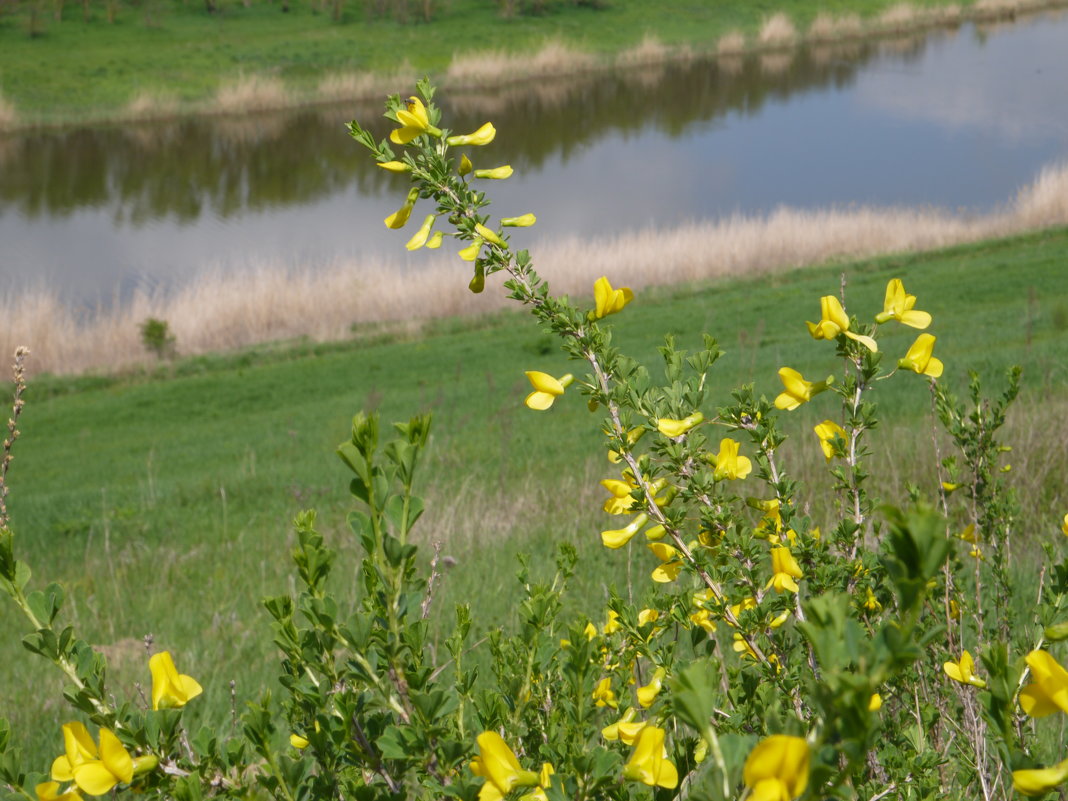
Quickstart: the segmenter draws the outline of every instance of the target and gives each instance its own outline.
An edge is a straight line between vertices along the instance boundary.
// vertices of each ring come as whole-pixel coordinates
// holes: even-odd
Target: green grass
[[[124,3],[114,25],[106,22],[103,7],[94,7],[90,22],[83,22],[81,5],[68,3],[61,23],[53,19],[51,3],[44,11],[41,35],[29,37],[28,2],[16,13],[0,14],[0,95],[11,102],[22,119],[54,124],[112,117],[141,92],[162,93],[187,104],[211,98],[221,84],[241,75],[260,74],[282,78],[290,88],[307,98],[323,75],[336,71],[393,72],[406,61],[413,74],[442,72],[455,53],[494,50],[524,52],[536,49],[549,39],[557,39],[592,53],[613,54],[635,45],[651,33],[667,44],[711,48],[722,35],[735,28],[751,35],[771,12],[784,11],[803,29],[819,12],[876,15],[896,0],[723,0],[713,3],[690,0],[610,0],[602,10],[562,3],[550,14],[503,19],[491,0],[448,0],[431,24],[366,17],[360,3],[349,0],[341,23],[301,1],[283,15],[280,3],[254,2],[247,6],[234,0],[225,0],[216,14],[208,14],[200,2],[143,0],[135,7]],[[947,5],[946,0],[927,0],[918,6]],[[146,24],[145,8],[151,9],[151,24]]]
[[[447,572],[435,609],[447,621],[455,600],[471,601],[479,626],[498,620],[514,594],[515,554],[533,553],[535,572],[543,572],[555,542],[573,542],[585,560],[573,603],[598,617],[608,585],[627,591],[624,554],[601,549],[597,533],[605,522],[597,480],[611,474],[598,433],[600,419],[572,392],[542,415],[523,408],[524,368],[561,374],[570,366],[526,315],[508,312],[472,322],[445,323],[421,339],[270,348],[186,361],[158,373],[106,378],[44,378],[31,384],[10,480],[10,503],[19,556],[32,563],[37,583],[62,580],[70,597],[65,615],[89,641],[108,647],[118,695],[148,679],[140,639],[148,633],[206,687],[206,698],[190,711],[221,727],[229,719],[231,678],[240,704],[270,686],[274,656],[259,598],[291,590],[289,519],[301,508],[318,507],[322,531],[341,554],[335,585],[342,596],[353,596],[356,553],[343,521],[350,504],[345,470],[332,452],[358,409],[377,408],[387,422],[433,410],[434,432],[424,478],[431,503],[421,540],[438,538],[459,564]],[[1068,384],[1068,228],[934,253],[820,267],[756,280],[739,280],[644,293],[614,321],[620,347],[653,365],[663,333],[676,333],[682,346],[698,346],[702,330],[717,334],[727,352],[714,372],[714,405],[727,402],[731,386],[751,381],[769,397],[781,390],[775,372],[784,363],[815,377],[836,371],[832,345],[809,338],[803,322],[818,315],[818,296],[836,292],[845,272],[849,309],[867,320],[880,308],[887,279],[898,276],[933,316],[937,355],[947,364],[944,380],[963,391],[968,367],[995,376],[1014,363],[1024,364],[1029,416],[1014,418],[1013,431],[1035,441],[1033,460],[1054,476],[1021,469],[1020,480],[1036,482],[1019,536],[1034,538],[1046,529],[1050,510],[1068,511],[1063,481],[1064,392]],[[58,673],[20,649],[24,623],[11,605],[0,605],[0,708],[42,769],[59,746],[59,725],[70,717],[60,701]],[[900,497],[904,480],[932,464],[926,381],[904,373],[879,386],[884,425],[874,456],[889,474],[882,486]],[[828,395],[786,418],[794,437],[781,454],[805,476],[816,476],[822,464],[810,426],[835,412]],[[903,354],[917,332],[891,328],[882,343],[889,359]],[[636,566],[635,593],[648,585]]]

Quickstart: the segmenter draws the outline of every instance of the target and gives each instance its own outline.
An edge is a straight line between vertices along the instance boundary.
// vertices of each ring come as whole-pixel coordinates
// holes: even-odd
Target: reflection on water
[[[625,229],[776,208],[780,204],[807,206],[854,203],[921,204],[987,209],[1030,180],[1043,163],[1068,155],[1068,84],[1056,77],[1068,73],[1068,16],[1050,14],[996,30],[973,27],[875,43],[855,42],[753,56],[683,60],[472,95],[440,95],[453,129],[467,131],[492,118],[500,133],[495,144],[472,155],[481,166],[512,163],[517,177],[492,187],[502,215],[535,210],[542,236],[605,228]],[[108,298],[124,280],[180,280],[209,264],[285,258],[309,262],[399,248],[399,240],[379,222],[400,199],[404,180],[375,168],[344,132],[343,123],[354,116],[383,136],[388,130],[377,103],[235,119],[188,119],[165,124],[74,130],[0,139],[0,275],[13,287],[38,278],[68,287],[72,298]]]

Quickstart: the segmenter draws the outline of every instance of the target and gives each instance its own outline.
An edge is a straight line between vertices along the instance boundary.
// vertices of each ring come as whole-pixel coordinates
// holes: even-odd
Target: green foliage
[[[176,353],[176,339],[169,327],[169,323],[165,320],[149,317],[140,324],[140,330],[142,343],[149,352],[161,359],[174,357]]]
[[[0,587],[25,617],[25,648],[61,668],[67,702],[100,731],[94,737],[112,758],[97,760],[94,745],[66,749],[72,780],[87,793],[100,788],[88,778],[107,768],[119,793],[181,798],[398,798],[629,799],[643,797],[875,798],[1008,797],[1012,788],[1044,792],[1061,783],[1029,768],[1050,764],[1061,750],[1060,735],[1036,734],[1026,719],[1062,709],[1068,675],[1043,643],[1064,638],[1063,600],[1068,593],[1068,564],[1047,546],[1048,574],[1030,608],[1014,602],[1037,593],[1013,573],[1012,533],[1019,510],[1005,476],[999,433],[1020,387],[1015,370],[1000,398],[990,402],[973,374],[966,405],[944,390],[933,335],[921,333],[906,353],[886,332],[902,324],[925,330],[931,321],[896,279],[889,281],[882,313],[848,315],[835,295],[823,295],[808,347],[827,352],[813,380],[786,366],[778,371],[784,390],[772,399],[747,385],[731,390],[717,380],[722,350],[709,335],[691,352],[666,336],[655,369],[625,352],[605,318],[631,315],[632,292],[598,281],[593,309],[555,295],[488,212],[489,200],[455,156],[455,147],[489,143],[488,134],[453,137],[433,103],[433,86],[419,84],[423,103],[390,97],[386,116],[400,126],[390,145],[352,122],[353,137],[410,182],[400,221],[422,200],[435,210],[409,245],[421,248],[431,227],[465,246],[476,292],[500,272],[506,290],[585,372],[575,379],[530,370],[532,410],[584,397],[612,466],[605,511],[624,519],[601,533],[604,544],[641,577],[607,602],[577,613],[566,603],[575,585],[599,578],[570,542],[561,544],[553,566],[524,557],[516,575],[522,598],[513,609],[457,604],[448,627],[437,632],[429,621],[440,591],[440,553],[425,566],[413,535],[426,507],[417,490],[425,471],[432,419],[422,414],[386,429],[377,414],[359,412],[336,453],[350,473],[350,540],[320,531],[317,513],[303,510],[293,521],[294,588],[263,600],[280,660],[277,685],[249,705],[229,733],[186,724],[187,709],[205,700],[195,679],[152,665],[152,704],[112,694],[104,655],[57,621],[68,594],[56,583],[35,590],[11,529],[0,529]],[[870,494],[883,392],[904,381],[928,388],[955,454],[942,460],[944,473],[887,506]],[[817,522],[790,467],[785,420],[808,403],[832,416],[816,427],[826,471],[817,478],[830,502]],[[0,779],[12,794],[33,799],[41,775],[25,771],[7,724],[0,724]],[[360,555],[355,577],[337,576],[341,552],[353,546]],[[478,575],[486,566],[473,561],[463,569]],[[353,604],[339,593],[355,584]],[[55,778],[70,782],[60,760]]]

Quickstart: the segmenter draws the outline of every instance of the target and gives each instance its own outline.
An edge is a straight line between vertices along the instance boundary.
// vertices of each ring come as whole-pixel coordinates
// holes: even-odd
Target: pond
[[[909,38],[800,49],[792,53],[722,59],[694,59],[470,95],[439,95],[453,130],[470,131],[489,118],[499,130],[495,143],[473,154],[483,168],[511,163],[516,175],[492,186],[496,215],[538,214],[537,236],[594,235],[793,207],[924,205],[979,214],[1005,204],[1047,164],[1068,161],[1068,14],[1049,12],[992,28],[969,24]],[[342,127],[353,116],[383,136],[388,129],[377,102],[237,119],[190,119],[159,124],[40,132],[0,139],[0,292],[45,283],[76,304],[106,304],[140,287],[167,289],[205,270],[295,264],[314,268],[340,259],[382,256],[416,264],[420,255],[403,252],[406,236],[381,224],[402,199],[406,179],[377,170]]]

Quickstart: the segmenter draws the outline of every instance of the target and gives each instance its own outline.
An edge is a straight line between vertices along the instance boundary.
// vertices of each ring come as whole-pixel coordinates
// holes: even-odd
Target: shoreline
[[[443,72],[431,73],[440,90],[460,95],[475,94],[544,81],[558,81],[577,76],[594,76],[614,70],[632,70],[702,58],[730,60],[755,55],[773,57],[802,49],[846,47],[862,42],[894,41],[964,24],[999,24],[1068,7],[1068,0],[980,0],[964,7],[956,3],[918,7],[902,2],[873,17],[818,15],[805,30],[799,30],[785,13],[779,12],[765,18],[760,30],[747,34],[733,29],[709,44],[666,46],[654,34],[647,34],[638,45],[606,56],[577,49],[552,38],[534,52],[473,51],[454,57]],[[26,117],[0,93],[0,135],[18,135],[42,130],[139,123],[157,123],[192,117],[232,117],[322,107],[343,103],[379,100],[400,85],[414,85],[417,74],[407,63],[394,72],[323,73],[314,89],[292,87],[273,77],[255,73],[221,84],[212,95],[186,102],[148,91],[136,95],[124,106],[66,118],[46,119]]]
[[[141,341],[140,326],[148,317],[167,321],[182,358],[237,351],[250,346],[296,340],[334,342],[370,336],[416,334],[435,320],[478,317],[499,311],[507,302],[492,279],[485,295],[472,295],[467,288],[470,267],[451,254],[437,254],[417,270],[386,260],[374,263],[339,260],[329,264],[276,263],[204,273],[168,296],[138,291],[127,304],[88,316],[66,306],[54,291],[40,290],[0,298],[0,353],[25,344],[34,352],[34,372],[60,375],[115,374],[156,364]],[[975,217],[921,208],[779,209],[767,215],[748,217],[738,215],[718,221],[684,224],[669,230],[650,229],[594,239],[570,237],[537,247],[532,255],[537,268],[558,292],[585,296],[596,277],[607,274],[614,285],[639,289],[755,276],[894,254],[914,254],[1068,226],[1068,163],[1048,166],[999,210]],[[663,266],[650,276],[649,263]]]

